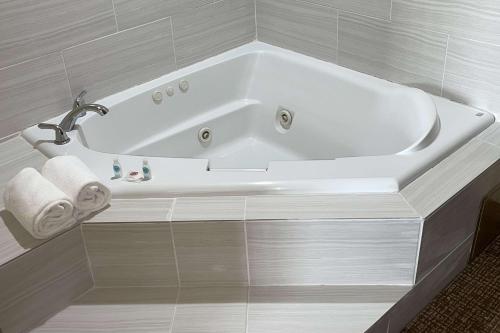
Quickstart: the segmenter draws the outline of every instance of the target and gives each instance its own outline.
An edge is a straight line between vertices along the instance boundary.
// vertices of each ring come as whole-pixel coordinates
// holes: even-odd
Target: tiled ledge
[[[375,194],[321,195],[284,195],[237,197],[187,197],[168,199],[113,199],[109,207],[108,207],[83,223],[138,222],[181,221],[220,221],[285,220],[336,219],[387,219],[418,218],[419,216],[399,193]]]

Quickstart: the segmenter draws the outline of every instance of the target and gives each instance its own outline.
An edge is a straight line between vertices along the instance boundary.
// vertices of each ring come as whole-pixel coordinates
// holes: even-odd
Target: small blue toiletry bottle
[[[150,180],[152,179],[152,175],[150,166],[149,165],[148,160],[144,159],[143,162],[142,170],[143,172],[143,178],[145,181]]]
[[[118,159],[114,159],[113,161],[113,165],[114,177],[117,178],[121,178],[122,176],[122,170],[121,165]]]

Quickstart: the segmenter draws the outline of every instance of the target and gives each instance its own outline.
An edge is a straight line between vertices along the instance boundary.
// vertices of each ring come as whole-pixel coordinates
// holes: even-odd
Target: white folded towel
[[[79,220],[85,218],[90,214],[103,208],[111,201],[111,193],[109,189],[101,183],[99,179],[81,160],[74,156],[59,156],[51,159],[46,162],[42,170],[42,175],[50,181],[69,196],[75,207],[75,217]]]
[[[49,181],[40,175],[38,171],[32,168],[25,168],[7,183],[3,197],[6,209],[11,212],[14,216],[31,235],[38,239],[44,239],[49,237],[69,228],[77,222],[73,215],[74,209],[71,199],[62,191]]]

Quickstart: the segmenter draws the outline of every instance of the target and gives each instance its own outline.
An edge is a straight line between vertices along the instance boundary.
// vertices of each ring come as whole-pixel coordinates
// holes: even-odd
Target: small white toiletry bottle
[[[113,165],[114,177],[117,178],[121,178],[122,176],[122,168],[120,163],[118,159],[114,159],[113,161]]]
[[[150,166],[149,165],[148,160],[144,159],[143,162],[142,170],[143,172],[143,178],[145,181],[150,180],[152,179],[152,175]]]

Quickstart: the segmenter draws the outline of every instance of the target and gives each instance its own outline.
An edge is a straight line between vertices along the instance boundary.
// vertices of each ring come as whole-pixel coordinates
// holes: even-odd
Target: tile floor
[[[73,304],[44,323],[31,332],[42,333],[133,332],[137,333],[148,332],[197,333],[212,332],[223,333],[284,332],[288,333],[301,332],[327,332],[360,333],[365,331],[408,291],[409,287],[399,286],[346,286],[324,287],[313,286],[309,287],[254,287],[182,288],[154,287],[132,288],[96,288],[76,300]]]

